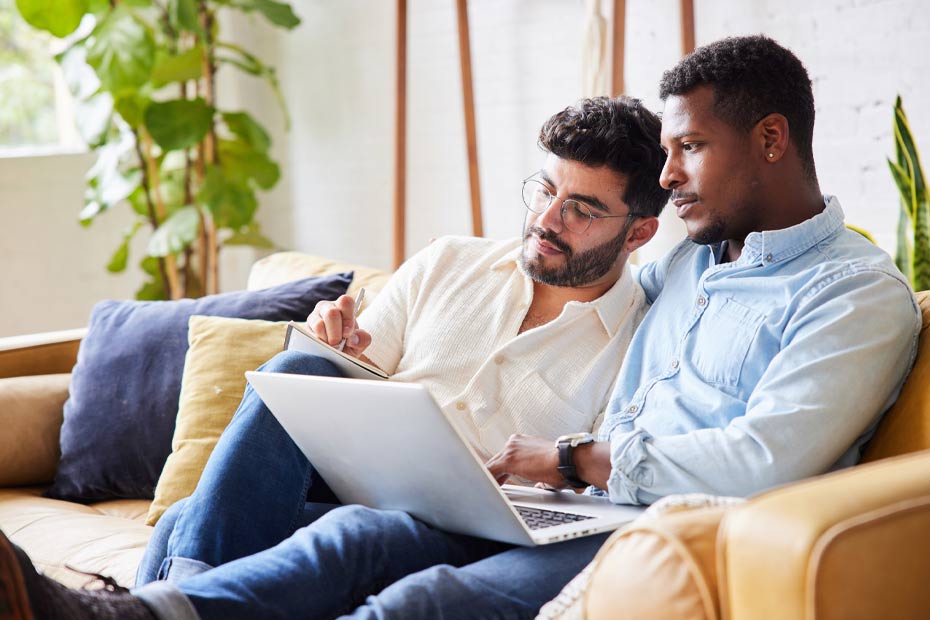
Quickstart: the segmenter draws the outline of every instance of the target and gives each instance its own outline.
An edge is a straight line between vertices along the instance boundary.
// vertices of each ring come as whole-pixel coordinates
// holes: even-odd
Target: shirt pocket
[[[749,351],[758,334],[765,315],[730,298],[724,298],[721,304],[714,303],[715,299],[711,297],[711,302],[696,326],[693,339],[692,362],[696,372],[705,382],[716,385],[737,385]]]

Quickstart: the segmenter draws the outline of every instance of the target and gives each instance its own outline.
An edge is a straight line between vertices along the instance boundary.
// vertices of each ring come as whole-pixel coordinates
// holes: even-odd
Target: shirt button
[[[697,300],[697,304],[702,307],[706,305],[707,301],[706,297],[702,296],[699,296]]]
[[[673,360],[671,363],[671,368],[673,369],[677,369],[679,365],[679,361],[677,360]]]
[[[466,403],[462,401],[460,401],[455,404],[456,409],[460,411],[464,411],[467,407]]]
[[[495,364],[500,365],[504,362],[504,357],[502,356],[496,356],[493,361],[494,361]]]
[[[773,255],[770,253],[765,256],[765,261],[767,262],[771,262],[773,259]]]
[[[639,410],[638,409],[637,405],[633,404],[628,407],[627,410],[628,413],[635,413]]]

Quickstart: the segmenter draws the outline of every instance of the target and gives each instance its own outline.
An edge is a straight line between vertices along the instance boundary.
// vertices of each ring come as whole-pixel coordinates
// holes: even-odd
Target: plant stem
[[[199,0],[198,5],[199,18],[204,32],[204,49],[202,74],[204,78],[204,98],[207,104],[214,108],[216,107],[215,82],[214,40],[212,34],[214,15],[209,10],[205,0]],[[205,294],[214,294],[219,292],[218,247],[215,224],[212,217],[202,217],[205,241],[206,261],[202,260],[204,281],[203,286]],[[215,121],[211,120],[210,130],[204,139],[202,152],[205,165],[213,164],[216,159],[216,136]]]
[[[148,163],[141,147],[139,134],[137,130],[133,130],[137,155],[139,158],[142,175],[142,181],[148,212],[149,221],[153,231],[157,229],[159,224],[152,199],[151,194],[151,187],[148,174]],[[167,271],[165,261],[163,257],[158,257],[157,260],[158,265],[163,287],[167,296],[171,298],[170,280]]]
[[[147,156],[145,160],[147,166],[151,192],[154,202],[158,222],[163,222],[166,216],[166,210],[159,190],[159,176],[154,156],[152,154],[152,139],[144,127],[140,127],[143,143],[143,151]],[[165,258],[167,277],[169,286],[167,291],[169,299],[180,299],[181,292],[178,280],[177,265],[174,255],[169,253]]]

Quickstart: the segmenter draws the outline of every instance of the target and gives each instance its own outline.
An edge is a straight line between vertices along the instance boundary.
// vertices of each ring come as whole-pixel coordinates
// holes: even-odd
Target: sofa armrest
[[[70,374],[55,374],[22,377],[0,378],[0,472],[0,487],[43,484],[52,481],[60,454],[59,437],[63,414],[63,405],[68,396]]]
[[[821,620],[867,618],[926,618],[930,605],[930,547],[927,536],[930,523],[930,450],[881,461],[791,485],[766,493],[727,515],[722,526],[717,558],[723,616],[732,620],[802,618]]]
[[[86,332],[86,328],[0,338],[0,378],[61,373],[69,373],[76,362],[79,345]]]

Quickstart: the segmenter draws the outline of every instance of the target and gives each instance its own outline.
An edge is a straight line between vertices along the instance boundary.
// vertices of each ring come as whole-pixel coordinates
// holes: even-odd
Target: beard
[[[618,236],[600,245],[576,254],[570,246],[556,236],[553,232],[537,227],[531,227],[524,233],[523,248],[518,264],[526,274],[535,281],[545,285],[561,287],[580,287],[593,283],[608,273],[615,264],[623,246],[632,221],[627,221]],[[555,267],[544,267],[541,255],[532,259],[527,256],[526,243],[534,235],[558,248],[566,259],[562,265]]]

